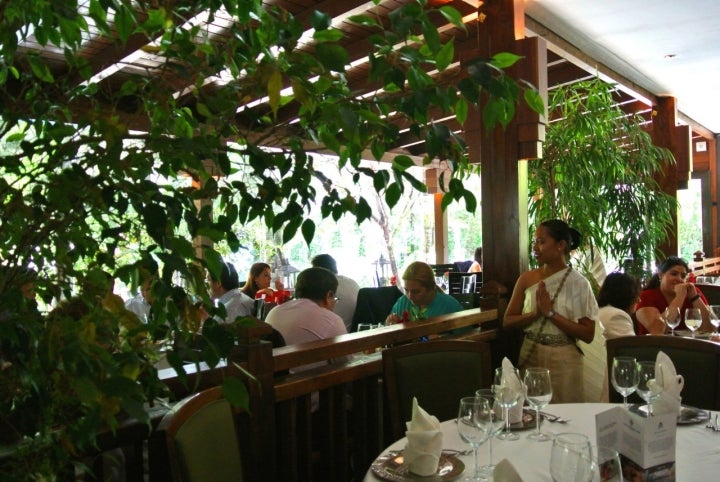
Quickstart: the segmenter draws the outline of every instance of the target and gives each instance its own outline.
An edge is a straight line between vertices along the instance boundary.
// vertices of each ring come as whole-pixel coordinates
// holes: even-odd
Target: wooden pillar
[[[540,157],[539,148],[544,137],[544,119],[529,109],[521,99],[515,119],[504,129],[498,127],[489,133],[482,125],[481,115],[476,111],[467,119],[465,133],[471,162],[481,162],[483,249],[483,277],[510,287],[514,286],[519,274],[528,269],[528,224],[527,159]],[[500,52],[512,52],[524,57],[509,72],[514,78],[527,80],[537,86],[544,96],[547,91],[547,50],[545,41],[538,38],[524,39],[524,2],[520,0],[488,0],[481,6],[480,11],[485,17],[478,30],[478,56],[489,57]],[[467,52],[465,58],[470,58],[471,53]]]
[[[720,133],[712,139],[708,141],[708,151],[710,163],[710,168],[712,183],[712,203],[711,207],[712,215],[712,228],[711,243],[712,251],[707,252],[709,256],[714,257],[720,256],[720,209],[718,205],[720,201],[720,182],[718,170],[718,166],[720,162],[720,151],[717,147],[720,140]]]
[[[691,169],[690,140],[690,128],[686,126],[676,126],[676,99],[672,97],[658,97],[653,108],[653,120],[652,139],[654,144],[668,149],[675,158],[676,164],[666,166],[665,170],[657,179],[662,191],[677,199],[677,189],[687,189]],[[664,257],[678,254],[679,250],[678,245],[677,212],[672,212],[673,228],[669,234],[669,239],[659,247]]]

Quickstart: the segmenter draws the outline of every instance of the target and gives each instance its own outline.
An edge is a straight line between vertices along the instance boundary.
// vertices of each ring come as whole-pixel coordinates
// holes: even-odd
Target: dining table
[[[676,478],[677,482],[692,481],[710,481],[720,474],[720,432],[706,427],[708,421],[699,419],[695,422],[679,424],[677,428],[676,451]],[[521,437],[513,442],[492,438],[492,462],[496,464],[504,459],[509,461],[523,480],[527,482],[542,481],[551,481],[549,466],[552,441],[538,442],[528,439],[526,435],[535,429],[533,411],[527,406],[526,415],[527,423],[521,423],[515,430]],[[543,411],[547,416],[541,416],[541,431],[552,436],[567,432],[584,434],[589,438],[594,451],[596,447],[596,414],[623,405],[607,403],[573,403],[569,404],[549,404]],[[448,451],[464,465],[464,474],[453,471],[452,477],[440,478],[436,480],[450,480],[459,479],[473,469],[473,455],[466,450],[470,448],[458,435],[455,419],[444,421],[440,424],[443,435],[443,451]],[[363,482],[375,482],[385,480],[417,480],[407,476],[398,478],[378,477],[371,466],[367,472]],[[378,461],[386,459],[389,453],[404,450],[407,440],[403,438],[390,445],[379,456]],[[489,464],[488,441],[479,448],[479,466]],[[717,412],[709,413],[710,421],[714,420]],[[553,415],[562,421],[549,422]]]

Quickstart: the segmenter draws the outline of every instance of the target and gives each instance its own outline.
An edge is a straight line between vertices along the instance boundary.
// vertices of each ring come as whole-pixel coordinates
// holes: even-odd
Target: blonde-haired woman
[[[405,294],[397,300],[386,320],[386,325],[419,320],[441,315],[462,311],[463,307],[455,298],[442,292],[436,285],[434,272],[428,264],[421,262],[413,262],[407,267],[402,276],[403,285]]]

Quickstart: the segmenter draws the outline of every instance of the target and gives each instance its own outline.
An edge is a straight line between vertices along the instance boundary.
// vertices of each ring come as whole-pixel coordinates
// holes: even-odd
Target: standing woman
[[[536,230],[533,242],[533,254],[540,267],[521,274],[517,281],[503,321],[503,326],[524,328],[525,336],[520,355],[518,369],[536,366],[550,369],[554,403],[584,402],[583,375],[584,363],[582,354],[574,342],[578,339],[590,344],[594,337],[596,321],[598,317],[598,307],[589,282],[568,264],[569,253],[580,245],[581,234],[561,220],[549,220],[541,223]]]

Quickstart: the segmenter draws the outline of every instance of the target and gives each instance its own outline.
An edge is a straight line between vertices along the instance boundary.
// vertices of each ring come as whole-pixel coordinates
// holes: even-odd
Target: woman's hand
[[[391,314],[387,316],[385,323],[387,325],[391,325],[396,324],[401,322],[400,318],[397,314],[393,313],[391,313]]]
[[[675,285],[674,290],[676,298],[684,301],[684,299],[688,296],[689,292],[689,286],[693,286],[692,287],[693,292],[696,292],[694,285],[690,283],[680,283]]]
[[[540,281],[536,294],[536,302],[537,312],[544,315],[545,314],[552,310],[553,305],[548,291],[544,282]]]

